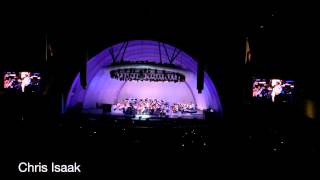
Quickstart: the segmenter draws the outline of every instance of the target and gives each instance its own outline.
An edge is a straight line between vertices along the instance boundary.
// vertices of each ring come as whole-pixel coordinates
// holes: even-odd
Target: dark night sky
[[[298,49],[306,47],[307,44],[298,44],[301,42],[311,42],[316,34],[316,15],[312,9],[293,6],[293,7],[274,4],[262,4],[254,6],[238,5],[229,6],[201,5],[186,4],[176,5],[169,5],[164,3],[156,4],[149,3],[148,4],[129,6],[112,5],[108,6],[104,5],[97,9],[89,7],[80,9],[67,7],[40,9],[33,14],[29,11],[25,9],[21,13],[14,17],[12,11],[11,18],[10,14],[6,15],[12,19],[6,19],[8,25],[4,26],[2,35],[14,50],[22,48],[33,56],[33,54],[38,54],[37,50],[41,48],[44,34],[46,31],[51,33],[56,38],[61,38],[65,41],[73,42],[73,46],[89,46],[93,49],[98,51],[105,48],[105,45],[119,42],[119,40],[124,39],[151,38],[165,41],[169,41],[173,44],[183,48],[185,43],[197,43],[201,46],[219,46],[222,44],[228,46],[230,41],[236,42],[245,36],[249,36],[256,56],[261,61],[270,60],[271,56],[275,60],[292,53],[286,52],[300,45]],[[199,49],[203,48],[198,45]]]
[[[60,6],[56,4],[34,10],[35,14],[31,13],[31,9],[17,9],[5,15],[10,18],[4,20],[7,25],[1,35],[3,50],[2,70],[21,69],[40,69],[44,66],[45,32],[47,32],[55,47],[56,53],[55,68],[68,79],[72,79],[79,70],[81,62],[85,56],[85,49],[89,49],[89,55],[93,56],[108,47],[122,41],[134,39],[150,39],[163,41],[180,48],[195,58],[204,61],[207,65],[207,71],[212,71],[214,75],[216,70],[224,71],[224,75],[230,76],[229,80],[243,72],[238,68],[244,60],[244,39],[248,35],[256,67],[254,71],[270,74],[278,74],[299,79],[307,84],[316,80],[314,73],[316,72],[315,60],[320,57],[317,53],[319,36],[317,30],[316,12],[313,8],[300,5],[281,5],[276,3],[254,4],[234,4],[230,5],[182,3],[184,4],[153,3],[149,2],[138,4],[98,4],[82,6]],[[17,10],[19,14],[13,15]]]

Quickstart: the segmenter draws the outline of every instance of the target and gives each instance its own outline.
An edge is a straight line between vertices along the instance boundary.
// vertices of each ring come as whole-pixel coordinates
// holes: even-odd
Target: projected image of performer
[[[25,92],[27,86],[28,87],[29,86],[31,82],[31,77],[30,79],[29,74],[25,74],[25,75],[26,76],[22,77],[21,88],[22,92]]]
[[[253,97],[261,97],[261,93],[263,89],[262,87],[261,89],[261,85],[256,85],[258,86],[254,88],[253,93]]]
[[[18,77],[14,77],[12,80],[11,87],[13,89],[16,91],[20,91],[21,89],[21,81],[22,80],[18,79]]]
[[[5,77],[4,86],[4,88],[12,88],[12,84],[13,80],[11,77]]]
[[[277,81],[275,86],[274,86],[271,94],[272,98],[272,102],[275,102],[278,96],[282,91],[281,83],[278,81]]]
[[[4,88],[7,89],[11,89],[15,88],[15,85],[18,84],[14,82],[18,80],[17,79],[16,74],[12,73],[8,72],[10,73],[5,74],[4,77]]]

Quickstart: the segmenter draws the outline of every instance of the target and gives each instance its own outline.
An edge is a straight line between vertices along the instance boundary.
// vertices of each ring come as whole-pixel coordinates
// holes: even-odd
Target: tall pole
[[[48,59],[48,36],[46,31],[45,36],[45,60],[47,63]]]

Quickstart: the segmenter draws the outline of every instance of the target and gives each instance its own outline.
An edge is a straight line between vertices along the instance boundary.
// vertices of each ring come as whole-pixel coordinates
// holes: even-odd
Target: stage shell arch
[[[161,43],[157,41],[147,40],[135,40],[126,42],[129,43],[123,56],[123,60],[132,62],[139,61],[145,61],[159,63],[161,58],[163,63],[169,63],[168,54],[170,58],[174,53],[180,52],[172,63],[182,68],[185,73],[185,81],[176,83],[172,82],[128,81],[122,81],[111,78],[108,68],[113,62],[112,56],[109,50],[113,49],[114,54],[123,52],[123,47],[124,43],[117,44],[104,50],[92,58],[87,63],[87,85],[86,89],[83,89],[80,82],[80,73],[77,74],[68,93],[66,104],[66,108],[72,108],[81,102],[83,109],[89,109],[96,108],[96,103],[109,104],[114,104],[121,99],[134,97],[135,98],[155,98],[165,100],[169,102],[191,102],[196,104],[198,109],[205,110],[210,108],[215,110],[217,112],[222,112],[221,102],[217,91],[212,81],[206,71],[204,74],[204,84],[202,93],[199,94],[197,88],[197,61],[184,52],[170,45]]]

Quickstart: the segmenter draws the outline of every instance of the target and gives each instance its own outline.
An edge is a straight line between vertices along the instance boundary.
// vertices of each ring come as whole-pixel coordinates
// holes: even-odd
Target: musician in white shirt
[[[27,73],[24,78],[22,80],[21,84],[22,92],[26,91],[25,90],[25,87],[29,85],[30,85],[31,81],[31,79]]]
[[[275,102],[275,97],[281,93],[282,92],[282,88],[280,82],[278,81],[277,80],[276,84],[273,89],[271,94],[272,98],[272,102]]]

